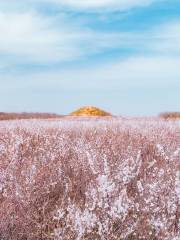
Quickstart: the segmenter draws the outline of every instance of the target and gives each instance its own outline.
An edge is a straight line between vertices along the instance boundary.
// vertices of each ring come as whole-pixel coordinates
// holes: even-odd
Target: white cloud
[[[176,90],[179,86],[180,72],[180,21],[160,25],[142,32],[108,32],[97,31],[90,29],[82,23],[70,20],[65,14],[57,17],[43,16],[36,12],[25,12],[21,8],[21,13],[15,13],[14,9],[10,11],[0,11],[0,72],[1,92],[8,96],[7,92],[11,90],[16,93],[16,91],[38,89],[48,93],[49,89],[56,89],[68,91],[79,91],[84,90],[93,92],[98,91],[110,91],[121,89],[138,88],[142,89],[146,88],[167,88],[171,84]],[[136,50],[136,56],[132,56],[123,60],[115,61],[104,64],[97,64],[95,63],[88,67],[85,63],[81,68],[74,70],[70,68],[59,71],[44,71],[43,73],[25,72],[21,72],[21,75],[14,75],[9,70],[14,69],[14,65],[19,64],[27,63],[47,64],[56,62],[73,61],[103,52],[110,49],[121,49]],[[120,10],[151,4],[154,1],[114,0],[105,1],[91,0],[82,1],[74,0],[49,0],[50,3],[55,2],[61,6],[76,8],[83,10],[99,11],[119,9]],[[34,0],[27,0],[31,4]],[[179,99],[179,95],[175,98]]]
[[[99,65],[88,66],[74,70],[70,69],[59,71],[46,71],[36,74],[32,72],[27,74],[14,75],[10,74],[5,77],[1,78],[1,83],[0,94],[1,98],[0,105],[1,111],[46,111],[64,113],[70,112],[74,109],[83,105],[96,105],[114,113],[121,114],[152,114],[164,111],[178,111],[180,98],[178,90],[180,87],[179,78],[180,80],[180,59],[176,58],[154,57],[134,57],[123,61],[111,62]]]
[[[90,66],[85,66],[80,68],[63,70],[59,71],[44,71],[41,73],[36,73],[26,74],[22,76],[13,76],[6,76],[4,87],[1,83],[1,88],[11,89],[12,79],[14,83],[13,89],[15,85],[18,88],[32,88],[36,87],[48,89],[53,89],[51,88],[60,89],[64,89],[65,91],[76,90],[97,90],[101,91],[106,90],[130,88],[162,88],[162,86],[166,88],[170,85],[175,87],[175,85],[180,87],[179,78],[180,80],[180,58],[158,57],[148,57],[139,56],[131,58],[112,62]]]
[[[22,63],[27,61],[40,62],[48,62],[59,60],[68,60],[72,58],[76,57],[80,54],[77,48],[72,43],[76,36],[75,36],[66,30],[66,24],[62,23],[59,30],[53,27],[53,19],[46,17],[41,16],[35,13],[0,13],[0,53],[4,55],[8,55],[13,57],[17,57],[16,61],[20,61]]]
[[[0,6],[1,10],[7,10],[7,9],[11,10],[15,10],[32,9],[37,8],[37,6],[43,5],[46,3],[50,4],[51,6],[62,7],[67,8],[73,10],[77,10],[91,12],[101,13],[105,11],[107,14],[107,12],[120,11],[126,11],[132,9],[132,8],[147,7],[152,4],[163,0],[25,0],[27,1],[19,0],[1,0],[0,2]]]
[[[47,63],[59,61],[64,61],[77,59],[81,57],[91,55],[102,51],[120,46],[126,45],[127,39],[127,35],[119,33],[103,33],[91,30],[68,21],[63,15],[57,19],[52,17],[42,16],[36,13],[0,13],[0,55],[8,58],[8,62],[25,63],[31,62],[42,63]]]
[[[153,33],[154,39],[147,45],[151,45],[148,47],[154,51],[158,52],[161,54],[167,54],[172,56],[173,55],[175,56],[180,55],[180,21],[176,21],[178,22],[173,22],[164,24],[160,26],[159,26],[153,30]]]
[[[0,63],[2,62],[5,66],[10,65],[28,63],[32,63],[47,64],[55,62],[60,62],[74,60],[104,52],[110,49],[117,49],[119,48],[138,51],[142,53],[149,53],[157,55],[176,56],[180,56],[180,22],[175,22],[161,25],[149,31],[132,33],[130,32],[108,32],[96,31],[88,28],[82,25],[71,22],[64,14],[58,17],[59,18],[43,16],[34,12],[18,13],[4,13],[0,12]]]
[[[141,7],[150,5],[151,3],[159,1],[160,0],[50,0],[52,1],[47,0],[45,1],[54,2],[57,4],[68,7],[83,10],[89,10],[91,11],[104,9],[109,11],[116,10],[125,10],[136,7]],[[39,1],[43,1],[45,0],[41,0]]]

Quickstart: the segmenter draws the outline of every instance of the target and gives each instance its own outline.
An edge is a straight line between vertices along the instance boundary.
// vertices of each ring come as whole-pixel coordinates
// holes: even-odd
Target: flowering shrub
[[[165,121],[158,119],[127,119],[115,118],[105,119],[71,118],[57,121],[31,120],[8,121],[0,123],[0,240],[7,240],[82,240],[116,240],[137,240],[141,239],[152,240],[179,240],[180,234],[180,121]]]

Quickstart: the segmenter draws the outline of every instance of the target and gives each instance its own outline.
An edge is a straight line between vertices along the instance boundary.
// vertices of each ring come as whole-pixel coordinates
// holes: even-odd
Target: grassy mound
[[[104,111],[98,108],[90,106],[86,106],[88,107],[83,107],[70,114],[72,116],[112,116],[111,114]]]

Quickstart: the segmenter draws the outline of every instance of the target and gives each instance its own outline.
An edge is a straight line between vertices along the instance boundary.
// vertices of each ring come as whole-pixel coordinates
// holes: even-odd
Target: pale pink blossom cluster
[[[60,120],[28,120],[6,121],[0,122],[0,240],[6,240],[133,240],[167,240],[180,240],[180,120],[168,121],[156,118],[118,118],[64,118]]]

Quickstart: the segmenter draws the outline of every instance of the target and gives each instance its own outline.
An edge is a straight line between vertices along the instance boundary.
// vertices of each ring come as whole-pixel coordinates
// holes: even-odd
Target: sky
[[[167,111],[180,111],[180,0],[174,0],[55,0],[0,0],[0,112],[52,112],[62,114],[67,114],[82,106],[96,106],[117,115],[143,115],[152,116]]]

